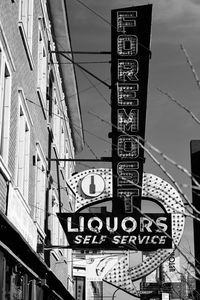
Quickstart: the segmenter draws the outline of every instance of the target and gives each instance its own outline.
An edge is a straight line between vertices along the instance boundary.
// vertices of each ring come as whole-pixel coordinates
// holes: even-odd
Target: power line
[[[60,54],[65,58],[75,65],[88,74],[93,77],[97,80],[99,81],[110,89],[112,87],[109,84],[95,75],[91,72],[83,67],[77,63],[72,59],[66,55],[61,51]]]
[[[122,130],[121,131],[121,132],[135,141],[141,147],[145,150],[145,151],[150,157],[160,168],[169,179],[175,186],[180,194],[182,195],[185,200],[189,205],[192,209],[198,213],[199,213],[196,209],[190,202],[186,195],[184,194],[180,188],[177,183],[171,175],[164,167],[152,154],[141,142],[132,136]],[[117,126],[116,126],[110,122],[109,122],[93,113],[90,112],[88,113],[94,116],[101,121],[106,123],[112,125],[112,127],[117,128]],[[140,141],[141,139],[144,143],[146,141],[144,140],[140,137]]]
[[[74,0],[79,3],[94,14],[104,22],[110,26],[111,27],[115,28],[117,30],[116,26],[115,26],[101,15],[98,13],[93,9],[84,3],[80,0]],[[140,45],[140,46],[148,51],[151,57],[151,50],[142,44],[140,43],[137,44]]]
[[[84,89],[80,90],[79,91],[78,93],[74,94],[68,96],[68,98],[70,98],[79,94],[87,91],[95,87],[93,86],[97,86],[96,87],[100,85],[102,83],[96,83],[98,84],[94,84]],[[103,80],[106,81],[110,78],[106,78],[106,79]]]
[[[104,96],[97,87],[98,86],[95,86],[88,76],[82,71],[81,71],[84,76],[93,87],[102,98],[110,107],[110,104],[108,100]]]
[[[145,143],[151,147],[151,149],[155,151],[166,160],[173,164],[174,165],[179,169],[189,176],[188,174],[190,173],[185,173],[185,169],[181,167],[181,166],[177,164],[166,156],[166,155],[161,152],[156,148],[152,146],[149,142],[145,140]],[[112,143],[93,133],[88,130],[84,129],[83,129],[84,131],[100,140],[102,140],[107,143],[111,145],[112,145]],[[36,103],[29,99],[27,99],[27,100],[36,105],[40,107],[40,105]],[[54,113],[53,114],[62,119],[66,118],[65,117],[61,117],[61,116]],[[110,123],[108,122],[104,120],[104,122]],[[116,147],[117,147],[117,145],[113,145]],[[191,175],[190,178],[192,178]],[[96,158],[98,159],[97,156]]]
[[[108,20],[103,17],[93,9],[91,8],[80,0],[74,0],[77,1],[79,3],[94,14],[99,18],[110,26],[111,26],[111,24]],[[115,25],[114,27],[116,28]]]

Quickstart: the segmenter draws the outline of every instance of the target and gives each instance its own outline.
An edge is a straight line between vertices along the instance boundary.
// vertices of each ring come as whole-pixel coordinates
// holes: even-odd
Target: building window
[[[44,155],[40,146],[38,142],[37,147],[35,163],[36,170],[35,171],[35,216],[34,218],[37,223],[42,231],[44,231],[45,211],[46,181],[46,163]]]
[[[60,154],[60,146],[61,128],[61,115],[60,110],[58,104],[57,95],[55,95],[53,103],[53,128],[54,144],[55,144],[58,155]]]
[[[39,22],[39,26],[38,45],[38,75],[37,73],[38,78],[38,82],[37,87],[38,85],[38,91],[42,107],[43,111],[46,117],[46,111],[47,107],[46,102],[46,98],[47,80],[47,52],[45,46],[45,44],[41,27]]]
[[[18,123],[17,147],[17,177],[16,184],[18,188],[23,196],[26,202],[28,202],[28,198],[29,178],[29,174],[30,152],[30,124],[28,120],[29,118],[27,112],[26,112],[23,104],[24,100],[24,97],[22,92],[20,92],[19,95],[20,104],[19,108]]]
[[[52,244],[54,245],[58,245],[59,243],[59,222],[58,218],[56,214],[57,213],[59,212],[59,205],[57,197],[55,194],[56,193],[53,193],[52,198]]]
[[[63,158],[65,158],[66,147],[65,142],[65,133],[63,123],[61,127],[60,142],[60,156],[61,160]],[[63,161],[60,162],[60,166],[63,170],[65,167],[65,162]]]
[[[0,47],[0,154],[4,161],[7,166],[8,162],[8,154],[10,126],[10,110],[11,90],[11,76],[8,65],[5,58],[5,55],[2,49]]]
[[[52,104],[53,99],[54,85],[54,78],[53,73],[54,72],[50,71],[49,76],[49,83],[48,90],[47,95],[48,93],[47,100],[47,110],[46,108],[48,124],[51,124],[52,118],[52,110],[53,102]]]
[[[29,46],[30,50],[32,49],[32,41],[33,23],[33,0],[20,0],[20,6],[19,4],[20,9],[20,13],[19,20],[22,24],[23,26],[23,30]]]
[[[22,40],[31,70],[33,70],[34,64],[32,54],[32,45],[33,25],[33,1],[35,0],[20,0],[19,3],[19,20],[18,24]]]
[[[55,192],[53,192],[52,197],[52,230],[51,241],[52,245],[63,245],[64,241],[64,232],[58,218],[56,214],[59,212],[59,204],[57,196]],[[58,256],[59,254],[59,249],[55,249],[55,251],[53,252],[57,253]]]

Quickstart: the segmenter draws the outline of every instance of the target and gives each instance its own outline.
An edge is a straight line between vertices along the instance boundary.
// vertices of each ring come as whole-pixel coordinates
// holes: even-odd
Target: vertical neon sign
[[[142,181],[144,157],[144,152],[137,142],[140,137],[144,139],[145,135],[146,104],[147,100],[147,87],[150,52],[150,41],[151,19],[152,5],[141,6],[112,10],[111,16],[112,18],[112,36],[111,43],[112,53],[111,76],[112,85],[111,100],[111,118],[113,126],[112,131],[112,156],[113,160],[112,164],[113,174],[113,213],[133,213],[133,205],[140,208],[141,190],[138,186],[142,186]]]

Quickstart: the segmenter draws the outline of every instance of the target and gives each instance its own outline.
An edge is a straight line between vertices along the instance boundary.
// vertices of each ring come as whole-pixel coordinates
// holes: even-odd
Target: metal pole
[[[61,53],[72,54],[96,54],[94,55],[98,54],[109,55],[111,54],[111,51],[51,51],[52,53],[63,54]]]
[[[52,161],[69,161],[80,162],[78,161],[83,162],[81,161],[86,162],[111,162],[112,160],[113,159],[109,157],[107,158],[106,156],[105,158],[95,159],[75,159],[71,158],[73,159],[58,158],[53,158],[49,160]]]
[[[62,52],[60,52],[61,55],[72,63],[77,66],[88,74],[93,77],[97,80],[99,81],[110,89],[111,87],[109,84],[95,75],[91,72],[83,67],[77,63],[72,59],[67,56]]]

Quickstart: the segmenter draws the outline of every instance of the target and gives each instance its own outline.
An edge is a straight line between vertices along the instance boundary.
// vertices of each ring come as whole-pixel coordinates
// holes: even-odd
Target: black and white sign
[[[150,43],[151,17],[152,5],[141,6],[112,10],[112,37],[111,41],[112,53],[112,65],[111,69],[112,81],[111,108],[112,132],[112,153],[113,161],[112,165],[113,173],[113,194],[114,198],[123,200],[113,203],[113,209],[115,213],[119,212],[130,213],[133,211],[133,206],[141,207],[141,189],[142,183],[144,156],[144,152],[137,142],[140,138],[144,139],[145,131],[148,72],[150,53]],[[140,140],[141,144],[144,141]]]
[[[172,247],[171,233],[171,214],[148,214],[148,216],[143,216],[138,214],[114,215],[111,213],[101,214],[81,213],[83,214],[63,213],[61,214],[57,214],[67,236],[70,246],[74,249],[84,248],[113,249],[135,249],[152,251],[161,248],[170,248]]]

